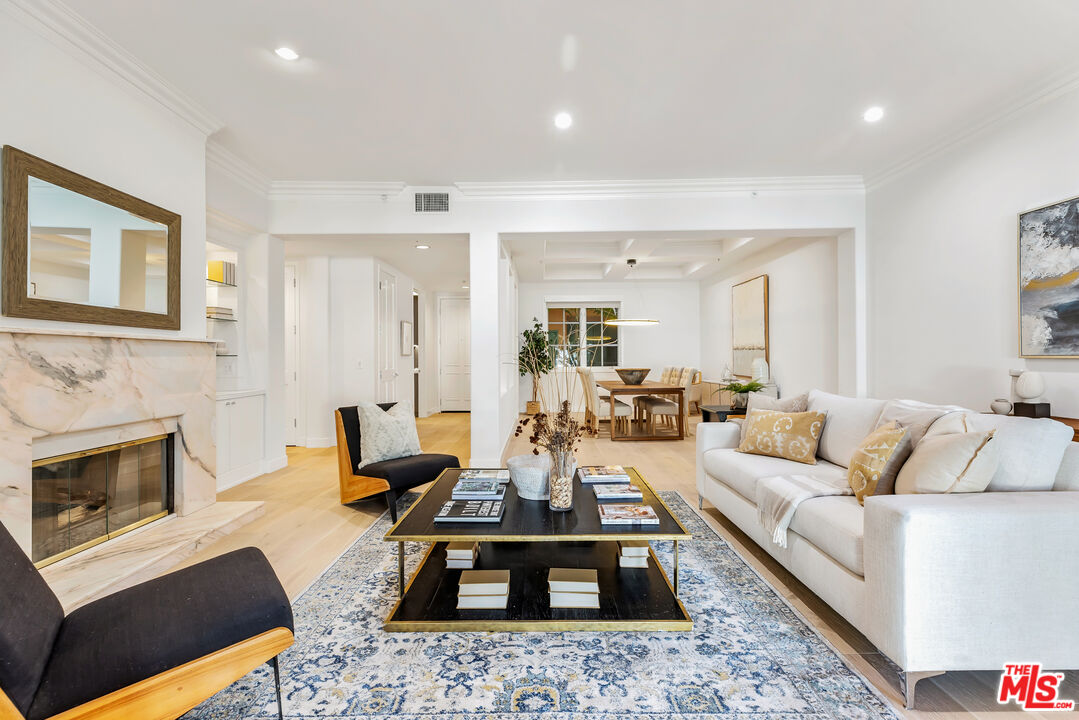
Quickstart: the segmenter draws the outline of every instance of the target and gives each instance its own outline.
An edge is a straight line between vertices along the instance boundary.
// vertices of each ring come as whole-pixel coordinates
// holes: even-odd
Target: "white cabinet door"
[[[230,420],[231,401],[219,400],[216,404],[216,434],[217,456],[217,476],[220,477],[231,469],[229,450],[231,445],[230,438]]]
[[[263,395],[254,395],[234,399],[230,408],[230,441],[231,469],[246,469],[250,472],[249,466],[258,464],[262,457],[263,451]]]

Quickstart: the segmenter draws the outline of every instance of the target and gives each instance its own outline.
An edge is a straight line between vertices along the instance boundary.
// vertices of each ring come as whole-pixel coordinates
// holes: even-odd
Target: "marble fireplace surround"
[[[176,432],[175,513],[183,517],[216,502],[216,453],[214,431],[216,367],[213,341],[143,337],[89,332],[0,330],[0,520],[29,555],[31,546],[32,493],[31,488],[31,464],[34,458],[55,455],[51,450],[82,438],[95,443],[106,437],[127,437],[136,432],[143,435]]]

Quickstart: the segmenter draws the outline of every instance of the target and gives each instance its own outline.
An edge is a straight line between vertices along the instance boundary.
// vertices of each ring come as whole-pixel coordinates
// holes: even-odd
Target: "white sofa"
[[[1035,662],[1056,670],[1079,669],[1079,491],[1079,443],[1071,442],[1071,429],[1052,420],[1007,419],[1007,423],[1039,423],[1018,428],[1037,431],[1026,449],[1004,439],[999,476],[1005,485],[1038,484],[1029,468],[1048,459],[1051,476],[1040,481],[1045,490],[936,495],[884,495],[867,498],[864,509],[853,496],[818,497],[801,503],[790,524],[786,549],[775,544],[756,518],[755,485],[760,478],[787,474],[846,475],[842,453],[875,427],[885,401],[841,397],[813,391],[808,409],[828,411],[818,454],[829,458],[814,465],[736,452],[741,430],[736,423],[701,423],[696,430],[698,504],[706,499],[900,666],[908,709],[912,707],[917,680],[947,671],[1001,670],[1006,662]],[[993,416],[974,416],[980,423],[1004,422]]]

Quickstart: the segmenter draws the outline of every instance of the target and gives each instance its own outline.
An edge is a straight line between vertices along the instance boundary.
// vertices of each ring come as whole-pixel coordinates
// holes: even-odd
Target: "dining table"
[[[642,429],[640,434],[633,432],[634,422],[630,423],[631,433],[619,435],[617,430],[615,421],[611,423],[611,440],[616,441],[645,440],[683,440],[686,434],[685,419],[685,388],[681,385],[648,381],[631,385],[618,380],[600,380],[595,384],[609,393],[610,417],[615,418],[615,404],[618,395],[638,396],[643,395],[659,396],[677,397],[678,411],[676,424],[677,434],[644,433],[645,424],[642,418],[639,423]]]

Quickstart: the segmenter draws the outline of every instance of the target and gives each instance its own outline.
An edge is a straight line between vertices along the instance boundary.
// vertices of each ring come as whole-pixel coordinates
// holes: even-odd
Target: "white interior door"
[[[298,382],[298,348],[299,344],[298,327],[298,295],[296,265],[286,265],[284,270],[285,358],[285,385],[286,419],[285,441],[286,445],[294,446],[298,444],[299,397]]]
[[[396,328],[397,310],[396,277],[380,268],[379,272],[378,313],[378,361],[379,365],[378,380],[378,389],[379,402],[397,402],[398,354],[396,344]]]
[[[441,411],[470,411],[470,298],[454,298],[441,298],[439,304],[439,390]]]

